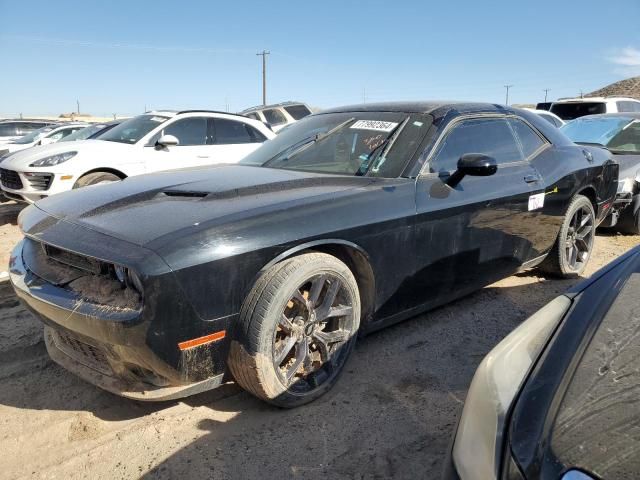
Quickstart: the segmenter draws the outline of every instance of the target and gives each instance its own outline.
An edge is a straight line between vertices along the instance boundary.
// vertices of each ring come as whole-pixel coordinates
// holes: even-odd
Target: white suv
[[[582,98],[573,98],[561,99],[552,103],[549,111],[553,113],[565,121],[569,121],[579,117],[595,114],[629,112],[640,112],[640,100],[624,97],[586,97]]]
[[[171,111],[153,111],[127,120],[91,141],[62,142],[51,145],[34,147],[11,155],[0,164],[0,181],[4,195],[11,199],[32,203],[44,197],[83,186],[120,180],[130,176],[152,172],[223,163],[236,163],[258,147],[266,140],[275,136],[269,128],[260,122],[236,115],[218,112],[192,110],[179,112]]]
[[[253,107],[242,111],[241,114],[249,118],[261,121],[269,125],[274,132],[277,132],[286,126],[311,114],[311,110],[306,104],[299,102],[286,102],[277,104]]]

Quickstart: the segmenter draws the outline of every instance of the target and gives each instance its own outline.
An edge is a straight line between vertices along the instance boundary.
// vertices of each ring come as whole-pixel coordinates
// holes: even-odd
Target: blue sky
[[[550,99],[591,91],[611,82],[640,73],[640,4],[639,0],[521,1],[340,1],[293,2],[271,1],[110,1],[102,2],[63,0],[57,2],[0,0],[0,115],[56,114],[74,110],[78,98],[82,111],[95,115],[136,114],[147,108],[209,108],[236,111],[261,102],[261,63],[255,52],[268,48],[268,102],[298,99],[319,107],[363,102],[441,98],[501,102],[505,100],[504,84],[512,84],[509,101],[516,103],[542,102],[547,87]]]

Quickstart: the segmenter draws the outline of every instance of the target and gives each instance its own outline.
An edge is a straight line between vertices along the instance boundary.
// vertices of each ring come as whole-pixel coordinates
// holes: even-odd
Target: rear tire
[[[73,187],[75,189],[91,185],[95,185],[103,183],[109,183],[119,181],[122,179],[114,174],[106,172],[94,172],[85,175],[78,179]]]
[[[592,203],[586,196],[576,195],[569,205],[561,228],[555,243],[548,255],[538,268],[543,271],[552,275],[564,278],[574,278],[580,276],[585,269],[592,252],[596,226],[594,209]]]
[[[355,344],[360,318],[360,301],[357,283],[350,269],[335,257],[322,253],[308,253],[284,261],[273,266],[260,277],[244,303],[233,335],[228,362],[230,370],[238,384],[255,396],[279,407],[292,408],[312,401],[324,394],[335,384]]]

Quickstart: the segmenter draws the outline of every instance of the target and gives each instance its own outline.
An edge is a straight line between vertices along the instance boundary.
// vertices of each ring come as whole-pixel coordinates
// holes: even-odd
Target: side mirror
[[[40,139],[37,145],[47,145],[51,144],[55,142],[53,139],[45,137],[45,138]]]
[[[173,146],[177,146],[179,143],[179,141],[175,136],[171,135],[163,135],[156,141],[156,146],[165,147]]]
[[[475,176],[489,176],[495,174],[497,170],[497,163],[495,159],[487,155],[475,153],[463,154],[457,164],[457,169],[446,181],[447,185],[454,188],[466,175]]]

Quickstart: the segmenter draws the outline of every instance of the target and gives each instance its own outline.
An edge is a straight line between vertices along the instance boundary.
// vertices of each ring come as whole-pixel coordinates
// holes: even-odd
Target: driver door
[[[210,146],[207,146],[209,137],[209,117],[193,117],[179,119],[166,125],[151,138],[144,149],[145,157],[145,172],[153,172],[186,168],[208,164],[210,156]],[[178,140],[178,145],[166,146],[157,145],[157,141],[164,135],[174,135]]]
[[[532,246],[527,234],[530,199],[536,188],[537,171],[524,159],[520,146],[505,116],[466,117],[455,119],[443,129],[443,133],[416,184],[416,223],[415,234],[416,270],[414,287],[423,293],[413,298],[428,298],[431,306],[439,305],[480,288],[515,272],[531,256]],[[496,173],[489,176],[466,176],[452,188],[445,182],[455,170],[459,158],[465,153],[483,153],[495,159],[498,166]]]

